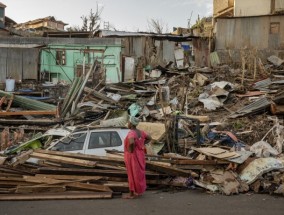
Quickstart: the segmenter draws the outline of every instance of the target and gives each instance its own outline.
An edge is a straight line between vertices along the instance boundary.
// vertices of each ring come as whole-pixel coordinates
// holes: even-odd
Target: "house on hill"
[[[69,24],[62,22],[64,21],[57,20],[52,16],[47,16],[49,17],[41,18],[37,19],[15,25],[14,24],[14,28],[18,30],[37,31],[43,32],[46,31],[64,31],[64,27]]]

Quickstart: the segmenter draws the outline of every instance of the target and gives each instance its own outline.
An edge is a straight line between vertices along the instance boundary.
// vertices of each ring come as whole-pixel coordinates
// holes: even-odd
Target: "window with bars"
[[[64,50],[56,50],[56,65],[66,65],[66,51]]]

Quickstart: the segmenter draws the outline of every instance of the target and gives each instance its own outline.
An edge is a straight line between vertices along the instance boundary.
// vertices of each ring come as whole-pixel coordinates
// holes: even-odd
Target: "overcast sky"
[[[200,17],[212,15],[212,4],[213,0],[97,0],[99,1],[93,0],[0,0],[4,4],[6,5],[6,15],[18,23],[26,22],[27,21],[48,16],[53,16],[57,19],[69,24],[70,26],[81,25],[82,23],[80,16],[89,14],[90,10],[91,9],[95,10],[98,2],[99,7],[104,7],[101,16],[104,21],[108,22],[118,30],[133,31],[146,31],[149,29],[147,20],[151,18],[162,20],[163,23],[169,27],[167,28],[171,31],[173,27],[187,27],[188,19],[190,19],[192,12],[191,24],[194,24],[198,14]]]

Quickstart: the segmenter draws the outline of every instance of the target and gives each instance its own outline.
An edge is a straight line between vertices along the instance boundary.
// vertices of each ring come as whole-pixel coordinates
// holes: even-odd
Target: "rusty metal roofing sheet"
[[[255,113],[262,110],[264,111],[271,105],[271,101],[270,101],[265,97],[264,97],[242,108],[231,115],[230,114],[229,118],[236,118],[242,116],[244,116],[250,114]]]

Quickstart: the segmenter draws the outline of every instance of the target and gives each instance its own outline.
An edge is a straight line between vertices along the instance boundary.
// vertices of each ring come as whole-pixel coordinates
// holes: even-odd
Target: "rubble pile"
[[[283,144],[284,132],[281,116],[284,112],[282,87],[284,80],[282,75],[283,63],[274,55],[268,59],[268,63],[258,62],[257,71],[234,68],[226,65],[213,68],[198,68],[172,69],[159,66],[148,73],[149,77],[142,81],[108,84],[103,79],[94,86],[90,84],[89,79],[98,66],[96,62],[85,75],[73,81],[66,96],[57,106],[38,101],[22,100],[22,96],[15,96],[10,93],[0,92],[3,101],[8,99],[8,103],[0,105],[7,110],[0,112],[4,128],[1,135],[1,149],[6,151],[1,157],[0,175],[1,179],[0,199],[21,199],[70,198],[74,198],[73,193],[79,193],[84,198],[111,198],[115,193],[128,191],[127,180],[122,154],[118,152],[109,152],[107,157],[102,157],[44,150],[48,147],[52,140],[41,133],[25,139],[23,133],[37,134],[35,126],[44,125],[46,130],[55,126],[96,127],[124,127],[130,115],[140,117],[143,122],[147,123],[150,133],[156,130],[161,133],[152,144],[161,144],[165,146],[157,153],[147,153],[147,178],[148,186],[157,188],[164,187],[192,188],[201,187],[211,192],[217,192],[229,195],[253,191],[259,193],[284,194],[284,167]],[[25,125],[20,131],[15,132],[9,127],[17,124]],[[30,157],[41,160],[37,165],[28,163]],[[30,146],[34,140],[40,140],[37,146]],[[163,132],[155,123],[163,124],[164,128]],[[20,118],[15,120],[15,114]]]

